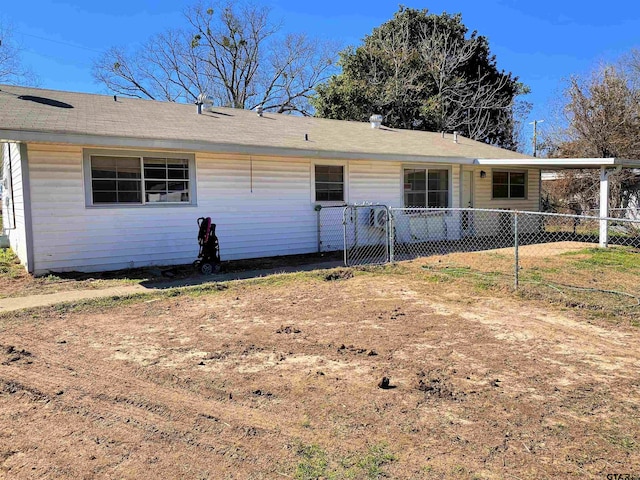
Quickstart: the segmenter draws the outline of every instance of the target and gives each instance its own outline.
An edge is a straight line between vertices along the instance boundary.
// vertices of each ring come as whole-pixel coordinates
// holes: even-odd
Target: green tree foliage
[[[476,32],[469,34],[459,15],[431,14],[427,11],[401,7],[394,17],[365,37],[361,46],[341,51],[339,64],[343,71],[317,87],[317,96],[312,100],[318,116],[337,119],[366,121],[372,113],[382,114],[386,125],[396,128],[451,132],[456,131],[469,138],[513,149],[517,148],[517,115],[528,113],[528,104],[515,102],[518,95],[528,93],[528,88],[522,84],[510,73],[498,70],[495,57],[491,55],[487,39]]]

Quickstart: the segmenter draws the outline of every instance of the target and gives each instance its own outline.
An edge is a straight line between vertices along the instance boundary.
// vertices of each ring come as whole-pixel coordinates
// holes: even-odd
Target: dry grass
[[[0,249],[0,298],[17,297],[84,289],[98,289],[150,280],[149,274],[136,276],[136,272],[131,272],[115,278],[105,278],[109,275],[52,274],[40,277],[34,277],[27,272],[15,254],[9,249]],[[141,269],[139,273],[143,273]]]

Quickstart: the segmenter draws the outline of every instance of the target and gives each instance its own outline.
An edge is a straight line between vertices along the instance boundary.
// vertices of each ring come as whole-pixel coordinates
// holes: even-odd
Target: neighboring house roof
[[[640,168],[633,168],[633,166],[638,166],[640,162],[636,160],[605,159],[598,159],[600,163],[600,166],[615,166],[620,165],[624,168],[630,168],[632,173],[637,176],[640,176]],[[542,181],[553,181],[565,178],[566,169],[567,171],[569,167],[564,167],[558,171],[545,171],[541,172],[541,177]],[[574,178],[583,178],[588,176],[588,173],[576,173]],[[610,160],[609,165],[605,163],[606,160]],[[583,166],[579,168],[588,168]],[[589,168],[593,168],[592,164]]]
[[[195,105],[117,97],[110,96],[0,85],[0,140],[73,143],[77,144],[169,148],[202,151],[216,151],[309,156],[316,157],[394,159],[427,161],[430,157],[444,161],[451,159],[503,159],[532,161],[531,157],[458,136],[458,143],[454,143],[452,134],[447,134],[444,139],[441,133],[384,128],[372,129],[369,123],[334,120],[267,113],[260,117],[254,111],[216,107],[199,115]]]

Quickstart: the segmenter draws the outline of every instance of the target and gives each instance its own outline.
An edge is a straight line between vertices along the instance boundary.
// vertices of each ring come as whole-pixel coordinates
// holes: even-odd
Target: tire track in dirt
[[[46,371],[39,373],[33,370],[12,369],[12,379],[4,379],[5,389],[14,394],[29,392],[28,401],[44,401],[52,412],[60,412],[65,415],[78,416],[93,423],[95,427],[109,429],[109,437],[121,440],[138,438],[145,441],[157,441],[169,444],[180,442],[191,448],[195,448],[206,453],[224,456],[231,454],[238,457],[238,449],[234,444],[249,432],[253,436],[270,430],[255,412],[241,408],[236,416],[230,409],[223,413],[221,423],[226,433],[225,437],[207,435],[208,433],[219,434],[222,429],[199,428],[197,434],[193,433],[193,425],[215,417],[213,412],[219,408],[214,401],[204,405],[201,399],[190,400],[184,396],[176,400],[170,390],[154,388],[154,402],[147,400],[144,395],[131,395],[131,392],[143,392],[149,388],[145,382],[132,380],[127,371],[112,375],[113,362],[103,362],[99,358],[89,359],[84,355],[75,362],[67,357],[65,363],[47,362]],[[55,353],[42,351],[40,357],[56,358]],[[65,385],[64,395],[55,395],[61,385]],[[126,383],[119,387],[122,377],[127,377]],[[81,387],[87,381],[91,384],[87,389]],[[73,371],[76,376],[69,376],[69,371]],[[29,385],[38,385],[38,390]],[[89,392],[103,392],[96,395]],[[70,418],[69,423],[77,422]],[[139,430],[137,436],[133,430]]]
[[[198,413],[185,407],[185,401],[180,408],[167,402],[165,406],[158,403],[152,404],[138,400],[134,401],[124,397],[112,397],[102,394],[80,400],[76,398],[52,398],[35,389],[13,381],[5,382],[5,387],[12,395],[11,402],[20,401],[24,403],[43,402],[47,404],[47,409],[55,416],[61,413],[63,420],[58,419],[57,424],[63,423],[78,424],[76,418],[91,424],[91,430],[99,430],[97,438],[101,438],[101,443],[124,444],[140,442],[171,446],[180,443],[203,454],[224,458],[229,455],[238,456],[240,451],[235,443],[249,434],[254,437],[271,430],[256,428],[255,415],[244,415],[234,424],[228,424],[230,415],[224,415],[227,421],[218,419],[209,413]],[[248,449],[240,454],[244,460],[255,461]],[[52,432],[43,431],[43,438],[55,438],[55,426]],[[217,428],[206,427],[209,422],[217,423]],[[174,409],[179,413],[174,416],[169,411]],[[37,377],[29,380],[41,383]],[[229,468],[234,464],[230,461]],[[215,410],[209,407],[207,411]]]
[[[500,308],[495,299],[476,298],[473,306],[466,305],[458,310],[450,304],[428,302],[435,311],[447,310],[470,322],[478,322],[488,327],[497,338],[519,350],[531,354],[545,350],[547,355],[559,364],[568,366],[566,359],[570,357],[572,362],[579,359],[597,380],[616,376],[626,379],[634,379],[634,373],[640,366],[640,357],[635,349],[630,348],[629,342],[633,337],[627,332],[613,331],[594,325],[574,320],[568,317],[540,310],[534,307],[514,317],[505,318],[503,314],[505,309],[518,309],[516,304],[509,305],[510,300],[500,299]],[[541,348],[539,338],[544,338],[546,343],[552,343],[552,347]],[[600,375],[596,374],[593,369],[600,371]]]

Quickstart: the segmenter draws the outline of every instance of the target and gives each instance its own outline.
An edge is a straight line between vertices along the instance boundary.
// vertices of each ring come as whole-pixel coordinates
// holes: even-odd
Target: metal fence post
[[[349,208],[350,207],[346,206],[343,211],[343,233],[344,249],[343,253],[344,261],[345,266],[348,266],[348,261],[347,257],[348,253],[347,232],[347,222],[346,218],[347,212]]]
[[[387,214],[388,222],[387,220],[388,235],[387,239],[389,247],[389,262],[394,264],[394,254],[395,232],[393,215],[391,209],[387,207]]]
[[[321,214],[322,206],[319,204],[314,207],[314,208],[317,213],[317,252],[321,254]]]
[[[514,286],[515,290],[518,290],[519,282],[519,252],[518,223],[518,211],[514,211],[514,253],[515,269],[515,273]]]
[[[359,245],[358,224],[358,211],[357,204],[352,211],[354,227],[354,246],[358,246]]]

